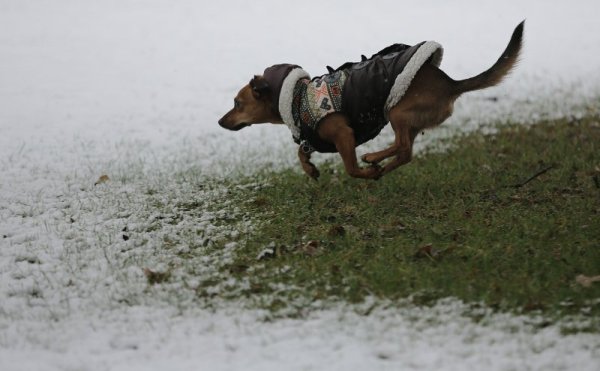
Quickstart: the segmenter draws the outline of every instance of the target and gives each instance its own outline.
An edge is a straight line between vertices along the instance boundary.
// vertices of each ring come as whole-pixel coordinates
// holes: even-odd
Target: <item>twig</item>
[[[600,176],[596,175],[595,175],[592,177],[595,184],[596,188],[599,188],[600,190]]]
[[[513,185],[514,188],[519,188],[525,185],[534,179],[543,174],[554,167],[553,165],[546,166],[548,167],[543,168],[534,174],[524,181],[520,183]]]

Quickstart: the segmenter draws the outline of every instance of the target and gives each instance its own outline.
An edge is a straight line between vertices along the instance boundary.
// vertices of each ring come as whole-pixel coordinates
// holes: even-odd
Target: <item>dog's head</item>
[[[255,75],[249,83],[242,88],[234,99],[234,107],[228,112],[218,121],[219,125],[226,129],[236,131],[253,124],[279,121],[279,115],[277,111],[273,106],[271,89],[264,77]]]

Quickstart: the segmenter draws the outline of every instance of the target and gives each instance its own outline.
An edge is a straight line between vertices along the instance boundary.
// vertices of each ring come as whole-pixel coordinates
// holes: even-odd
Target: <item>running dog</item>
[[[515,29],[506,49],[492,67],[472,78],[456,81],[438,68],[442,60],[443,48],[436,42],[428,41],[412,46],[401,44],[394,44],[367,58],[363,56],[361,62],[348,62],[335,69],[328,66],[328,74],[311,79],[300,66],[292,64],[277,64],[266,69],[262,75],[256,75],[239,92],[234,100],[234,107],[217,122],[224,128],[236,131],[253,124],[265,123],[284,124],[291,130],[294,141],[299,144],[298,154],[303,170],[313,179],[319,178],[319,170],[309,161],[313,152],[339,152],[348,175],[359,178],[376,179],[411,161],[413,142],[418,133],[425,129],[441,125],[452,113],[455,100],[463,93],[490,87],[500,83],[517,63],[522,46],[524,20]],[[359,166],[355,150],[357,146],[377,136],[389,121],[394,131],[396,140],[389,148],[366,154],[360,159],[369,165],[365,167]],[[384,165],[379,164],[390,157]]]

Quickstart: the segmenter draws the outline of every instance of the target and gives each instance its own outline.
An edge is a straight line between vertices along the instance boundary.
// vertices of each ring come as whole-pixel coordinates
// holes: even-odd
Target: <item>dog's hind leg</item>
[[[398,144],[395,156],[392,160],[385,164],[382,171],[382,175],[385,175],[400,166],[410,162],[412,159],[412,152],[414,139],[420,131],[407,125],[403,125],[396,132],[396,136]]]
[[[398,167],[412,161],[412,156],[413,144],[416,137],[420,131],[417,127],[412,127],[410,123],[415,119],[415,113],[403,111],[401,107],[397,106],[390,111],[390,122],[395,133],[395,142],[393,146],[381,152],[390,151],[393,149],[394,151],[390,157],[394,156],[392,160],[385,164],[382,171],[382,176],[392,171]]]
[[[452,80],[440,70],[430,65],[424,65],[416,75],[406,93],[399,103],[390,110],[389,115],[391,125],[396,135],[394,146],[389,149],[395,149],[393,159],[384,166],[383,175],[411,161],[414,140],[421,130],[437,126],[451,115],[455,97],[450,94]]]

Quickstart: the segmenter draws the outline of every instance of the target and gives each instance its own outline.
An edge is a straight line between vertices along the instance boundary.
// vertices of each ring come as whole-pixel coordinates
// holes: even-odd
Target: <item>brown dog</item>
[[[347,172],[351,177],[377,179],[411,160],[413,142],[418,133],[425,129],[438,126],[452,114],[454,101],[463,93],[496,85],[507,75],[516,63],[521,49],[524,21],[515,28],[508,45],[502,55],[490,69],[474,77],[458,81],[453,80],[437,67],[441,61],[442,50],[438,43],[426,42],[411,47],[397,43],[358,63],[346,63],[336,70],[328,67],[330,74],[311,80],[298,65],[276,65],[266,69],[262,76],[256,76],[240,90],[234,100],[234,107],[218,121],[221,126],[230,130],[239,130],[253,124],[264,123],[285,124],[289,126],[299,147],[298,154],[303,169],[310,177],[317,179],[320,171],[309,161],[312,151],[327,152],[339,152]],[[395,141],[389,148],[362,156],[362,160],[371,166],[361,168],[358,163],[355,148],[378,134],[389,119],[395,134]],[[378,164],[388,158],[392,158],[382,167]]]

